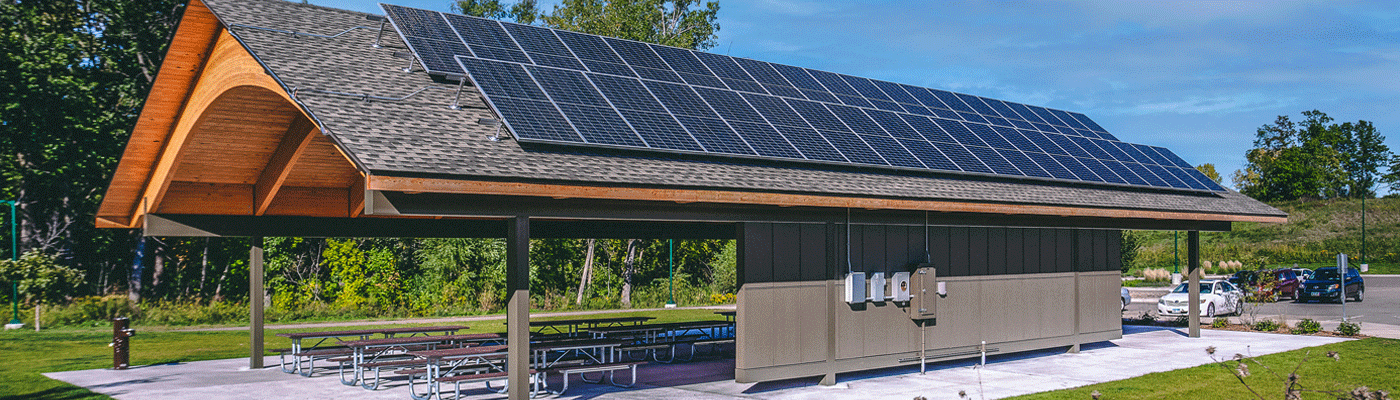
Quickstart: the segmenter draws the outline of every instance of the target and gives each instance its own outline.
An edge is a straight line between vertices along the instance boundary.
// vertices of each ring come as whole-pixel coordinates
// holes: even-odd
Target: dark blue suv
[[[1342,301],[1341,280],[1337,267],[1317,268],[1313,278],[1304,282],[1298,291],[1297,302],[1305,302],[1313,299]],[[1364,280],[1357,270],[1352,268],[1346,268],[1346,279],[1345,296],[1359,303],[1363,300],[1365,287]]]

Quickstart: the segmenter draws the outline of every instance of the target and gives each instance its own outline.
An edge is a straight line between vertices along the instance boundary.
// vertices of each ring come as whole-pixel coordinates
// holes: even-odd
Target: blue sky
[[[711,52],[917,85],[1085,113],[1124,141],[1168,147],[1193,164],[1214,163],[1229,186],[1231,172],[1241,168],[1257,128],[1283,114],[1299,120],[1301,111],[1317,109],[1340,121],[1372,120],[1395,152],[1400,149],[1400,2],[1202,1],[1018,1],[984,2],[756,0],[721,1],[719,43]],[[374,0],[310,0],[314,4],[382,14]],[[448,12],[449,0],[397,0],[392,3]]]

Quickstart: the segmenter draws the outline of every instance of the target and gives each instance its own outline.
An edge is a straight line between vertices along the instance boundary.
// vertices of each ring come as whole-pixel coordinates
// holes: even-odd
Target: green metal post
[[[670,299],[667,304],[669,306],[675,306],[674,295],[674,252],[673,239],[668,239],[668,254],[669,258],[668,267],[668,272],[669,278],[668,283],[670,294]]]
[[[1362,208],[1361,229],[1361,247],[1360,258],[1361,264],[1366,264],[1366,204],[1365,200],[1369,195],[1369,193],[1363,193],[1361,204]]]
[[[17,261],[18,257],[17,246],[18,239],[16,226],[17,224],[16,201],[12,200],[4,200],[3,202],[8,203],[10,210],[10,220],[12,248],[11,255],[13,261]],[[12,295],[12,318],[8,323],[12,325],[17,324],[22,324],[18,317],[17,281],[11,281],[12,285],[11,289]]]
[[[1179,231],[1174,231],[1173,234],[1174,251],[1174,255],[1175,261],[1173,273],[1178,275],[1180,272],[1179,265],[1180,263],[1179,252],[1178,235]]]

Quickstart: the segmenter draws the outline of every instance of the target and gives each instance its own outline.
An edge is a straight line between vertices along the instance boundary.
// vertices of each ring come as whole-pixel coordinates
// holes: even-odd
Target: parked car
[[[1120,296],[1122,304],[1122,310],[1126,310],[1126,309],[1131,302],[1131,298],[1129,290],[1125,286],[1120,289]]]
[[[1302,281],[1297,272],[1292,269],[1285,268],[1269,270],[1246,270],[1237,272],[1229,278],[1230,282],[1243,289],[1254,299],[1261,300],[1277,301],[1280,297],[1286,297],[1297,300],[1298,296],[1298,289]]]
[[[1341,301],[1343,292],[1340,287],[1341,283],[1341,278],[1336,267],[1318,268],[1314,274],[1314,278],[1303,282],[1299,297],[1295,301],[1302,302],[1313,300],[1330,300]],[[1356,269],[1347,267],[1345,278],[1346,282],[1345,295],[1357,302],[1363,301],[1365,285],[1364,279]]]
[[[1291,268],[1298,276],[1300,280],[1305,281],[1314,278],[1314,272],[1312,269],[1304,268]]]
[[[1210,317],[1228,314],[1239,314],[1243,309],[1244,292],[1228,281],[1220,280],[1202,280],[1199,284],[1201,307],[1201,316]],[[1189,309],[1189,283],[1182,283],[1158,301],[1158,314],[1164,316],[1186,316]]]

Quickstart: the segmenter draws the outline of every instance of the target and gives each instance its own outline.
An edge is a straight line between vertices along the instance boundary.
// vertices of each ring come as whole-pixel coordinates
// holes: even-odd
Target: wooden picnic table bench
[[[640,324],[655,319],[655,317],[643,316],[627,316],[623,317],[588,318],[533,320],[528,324],[532,329],[539,328],[532,334],[539,335],[546,335],[548,330],[552,330],[556,334],[568,336],[575,336],[585,329],[603,326],[621,326],[629,324]]]
[[[407,353],[425,360],[425,368],[420,372],[408,372],[409,378],[410,397],[416,400],[426,400],[434,395],[440,396],[440,378],[468,371],[475,372],[505,372],[505,366],[498,363],[507,355],[508,347],[503,345],[496,346],[483,346],[417,351]],[[424,378],[425,393],[420,396],[414,388],[415,377],[421,374]]]
[[[586,329],[596,338],[610,338],[622,336],[627,337],[639,337],[642,343],[655,342],[667,337],[687,334],[691,331],[698,331],[708,337],[722,337],[720,329],[731,326],[729,322],[716,320],[706,320],[702,321],[696,321],[626,326],[602,327]]]
[[[346,354],[334,353],[319,353],[310,351],[323,348],[322,344],[331,339],[356,338],[360,340],[366,340],[375,335],[381,335],[386,338],[391,338],[400,334],[414,335],[435,333],[452,334],[459,330],[469,329],[465,326],[431,326],[423,327],[378,328],[372,329],[279,333],[275,335],[292,339],[292,346],[289,352],[279,352],[280,367],[284,372],[293,373],[298,373],[304,376],[310,376],[314,370],[314,362],[317,358],[324,359],[344,356]],[[291,369],[285,357],[290,354],[292,356]],[[305,346],[302,341],[315,340],[310,346]],[[303,369],[302,362],[303,357],[307,359],[307,367]]]
[[[443,347],[462,347],[468,345],[494,342],[504,343],[505,335],[498,333],[480,333],[476,334],[442,335],[436,336],[416,336],[361,340],[343,341],[342,344],[354,350],[354,353],[349,360],[339,359],[330,360],[341,362],[340,377],[342,383],[346,385],[354,385],[358,383],[371,390],[379,386],[379,368],[365,365],[387,358],[413,357],[407,352],[431,350]],[[366,381],[367,375],[370,369],[374,369],[375,377],[374,381]],[[345,379],[347,367],[352,373],[349,379]]]

